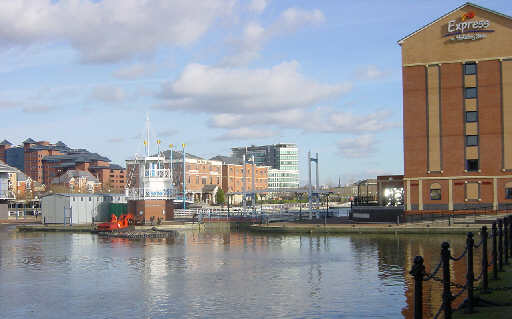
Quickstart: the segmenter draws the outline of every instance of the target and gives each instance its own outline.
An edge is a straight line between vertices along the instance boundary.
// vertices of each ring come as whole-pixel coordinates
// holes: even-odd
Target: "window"
[[[476,111],[469,111],[465,112],[465,118],[466,122],[477,122],[478,120],[478,112]]]
[[[466,170],[469,171],[478,171],[479,167],[479,160],[477,159],[469,159],[471,160],[466,160]]]
[[[470,182],[466,183],[466,191],[465,189],[466,196],[466,200],[478,200],[480,197],[480,184],[477,182]]]
[[[467,75],[471,75],[476,74],[477,69],[477,65],[474,63],[467,63],[469,64],[464,64],[464,74]]]
[[[477,88],[475,87],[471,87],[469,88],[465,88],[464,91],[464,98],[469,99],[476,98],[477,96]]]
[[[505,184],[505,199],[512,199],[512,182],[509,182]]]
[[[466,146],[478,146],[478,135],[467,135],[466,138]]]

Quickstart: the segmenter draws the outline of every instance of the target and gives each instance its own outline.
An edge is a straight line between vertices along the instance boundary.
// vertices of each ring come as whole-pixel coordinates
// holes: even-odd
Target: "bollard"
[[[508,262],[509,256],[509,249],[508,230],[510,221],[509,216],[505,216],[503,220],[503,230],[504,250],[504,263],[506,264],[510,263]]]
[[[466,280],[467,294],[467,306],[465,309],[465,313],[473,313],[473,306],[474,302],[473,295],[474,273],[473,260],[473,255],[474,241],[472,232],[468,232],[467,237],[466,243],[468,251],[467,252],[467,273],[466,277],[467,281]]]
[[[444,315],[445,313],[444,319],[451,319],[452,311],[451,307],[452,295],[450,289],[450,250],[449,248],[450,246],[448,242],[443,242],[441,246],[442,248],[441,253],[441,257],[443,269],[443,301]]]
[[[492,248],[493,268],[493,277],[496,281],[498,278],[498,271],[497,252],[497,231],[496,222],[493,222],[492,227],[492,239],[493,239],[492,244]]]
[[[483,275],[482,273],[483,286],[482,293],[487,293],[488,291],[488,267],[487,246],[487,241],[488,235],[487,228],[486,226],[482,226],[481,236],[482,238],[482,267]]]
[[[503,270],[503,221],[504,220],[500,219],[498,221],[498,261],[499,269],[498,269],[501,273]]]
[[[508,237],[509,251],[509,255],[511,259],[512,257],[512,215],[509,215],[509,220],[508,227],[509,225],[508,233],[509,239]]]
[[[414,319],[422,319],[423,315],[422,305],[423,301],[422,295],[423,280],[425,272],[424,259],[420,256],[416,256],[414,259],[414,264],[410,272],[410,274],[414,276],[415,283],[414,290]]]

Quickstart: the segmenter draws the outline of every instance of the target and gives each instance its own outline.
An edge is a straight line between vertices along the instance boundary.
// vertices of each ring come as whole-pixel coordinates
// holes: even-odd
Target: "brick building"
[[[222,188],[222,162],[215,160],[209,160],[187,153],[186,152],[185,165],[185,184],[187,200],[192,200],[195,202],[209,202],[213,203],[217,189]],[[183,152],[173,151],[173,180],[178,196],[181,197],[183,192]],[[170,160],[170,151],[162,152],[166,158]]]
[[[512,205],[512,17],[473,4],[467,3],[398,41],[402,50],[403,94],[404,169],[406,205],[407,212],[441,212],[462,211],[467,208],[481,207],[496,210]]]
[[[29,138],[23,142],[23,147],[11,147],[11,143],[4,141],[0,146],[0,155],[8,163],[24,171],[24,173],[34,181],[47,186],[52,184],[55,179],[70,170],[87,172],[93,175],[101,184],[101,188],[103,192],[123,192],[126,184],[125,169],[119,165],[111,164],[109,159],[96,153],[92,153],[84,149],[71,149],[67,145],[60,141],[54,144],[44,141],[36,141]]]

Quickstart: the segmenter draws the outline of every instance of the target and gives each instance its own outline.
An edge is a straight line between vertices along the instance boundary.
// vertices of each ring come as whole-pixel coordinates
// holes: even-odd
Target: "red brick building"
[[[476,207],[495,210],[512,206],[512,17],[473,4],[467,3],[400,40],[402,53],[403,89],[404,175],[406,206],[407,212],[454,212]]]
[[[222,188],[225,193],[238,192],[242,192],[244,188],[244,173],[242,164],[233,164],[225,163],[222,167]],[[268,189],[268,174],[269,166],[254,166],[254,186],[255,190],[264,190]],[[253,164],[246,164],[245,167],[245,179],[246,191],[249,192],[253,190],[252,185],[252,176]]]
[[[0,141],[0,162],[7,163],[6,154],[7,149],[9,149],[12,145],[9,141],[5,140],[4,139],[1,143]]]

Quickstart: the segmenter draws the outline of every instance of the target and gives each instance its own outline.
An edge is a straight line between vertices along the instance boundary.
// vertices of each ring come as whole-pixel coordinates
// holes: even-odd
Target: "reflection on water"
[[[257,318],[270,317],[293,318],[346,318],[379,317],[383,318],[412,317],[413,294],[411,277],[408,273],[415,255],[424,255],[428,271],[434,268],[439,260],[441,242],[447,240],[451,243],[454,255],[459,255],[465,243],[465,236],[398,236],[390,235],[310,236],[217,232],[184,232],[175,238],[135,240],[112,238],[103,238],[90,234],[44,233],[16,233],[12,227],[0,226],[0,302],[1,316],[7,318],[210,318]],[[436,312],[441,302],[439,282],[425,282],[425,310],[431,313]],[[465,264],[461,262],[453,267],[453,281],[463,282]]]

